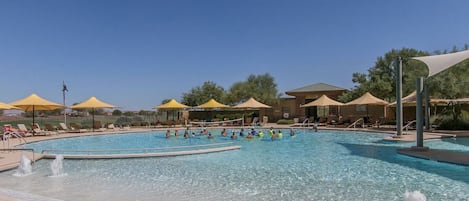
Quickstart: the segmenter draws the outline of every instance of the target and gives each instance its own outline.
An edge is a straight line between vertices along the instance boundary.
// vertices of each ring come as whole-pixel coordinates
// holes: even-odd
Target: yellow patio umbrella
[[[17,107],[1,102],[0,102],[0,110],[20,110],[22,109]]]
[[[178,102],[174,99],[171,99],[170,101],[164,104],[160,105],[155,108],[160,109],[180,109],[189,108],[190,106],[185,105]]]
[[[203,104],[196,106],[196,108],[210,109],[225,108],[229,108],[230,106],[222,104],[218,102],[212,98],[213,99],[211,99]],[[212,116],[211,112],[210,111],[210,116]]]
[[[160,105],[156,107],[157,109],[170,110],[177,110],[191,107],[186,105],[185,105],[178,102],[174,99],[171,99],[170,101],[164,104]],[[168,119],[168,114],[167,116],[167,121]],[[174,119],[174,114],[173,116],[173,121]]]
[[[53,110],[62,108],[66,108],[63,105],[46,100],[37,95],[33,93],[27,97],[11,103],[9,104],[22,109],[26,111],[32,111],[33,115],[33,125],[35,122],[35,116],[34,114],[35,110]]]
[[[95,108],[114,108],[118,107],[104,102],[103,102],[95,97],[94,96],[87,99],[87,100],[75,105],[74,105],[69,108],[76,109],[91,109],[93,110],[92,117],[92,130],[94,131],[95,124],[94,117],[94,113]]]
[[[203,104],[196,106],[198,108],[210,109],[217,108],[229,108],[230,106],[222,104],[218,102],[212,98],[213,99],[211,99]]]
[[[235,106],[232,107],[235,108],[247,108],[245,109],[252,108],[271,108],[271,106],[258,102],[258,101],[251,97],[251,98],[246,101]]]

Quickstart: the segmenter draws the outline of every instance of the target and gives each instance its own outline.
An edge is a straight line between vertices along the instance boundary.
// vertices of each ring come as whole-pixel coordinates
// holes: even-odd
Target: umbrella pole
[[[95,109],[93,107],[92,109],[92,113],[93,111],[92,118],[92,131],[94,132],[95,123],[94,119],[95,111],[94,113]]]
[[[33,133],[36,133],[34,132],[35,120],[35,106],[33,105],[32,115],[33,119],[33,126],[32,124]]]

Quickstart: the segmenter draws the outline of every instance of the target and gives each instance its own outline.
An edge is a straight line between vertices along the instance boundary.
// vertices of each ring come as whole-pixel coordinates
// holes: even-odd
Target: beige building
[[[338,96],[345,92],[346,89],[339,87],[323,83],[316,83],[314,84],[295,89],[284,92],[291,97],[283,97],[278,105],[273,106],[272,113],[270,117],[271,121],[269,122],[274,122],[280,119],[291,119],[298,118],[299,121],[303,121],[307,117],[318,117],[318,108],[314,107],[302,108],[301,105],[308,103],[315,100],[324,94],[333,99],[337,100]],[[337,107],[330,107],[331,110]]]

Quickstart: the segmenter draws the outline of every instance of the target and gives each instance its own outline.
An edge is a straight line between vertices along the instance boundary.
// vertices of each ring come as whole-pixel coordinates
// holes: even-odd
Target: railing
[[[4,149],[5,147],[5,142],[7,142],[7,148],[10,148],[10,140],[12,136],[18,139],[20,144],[21,144],[22,139],[24,143],[27,143],[26,139],[21,136],[20,134],[13,132],[6,132],[8,133],[4,133],[2,137],[3,147]]]
[[[412,124],[416,124],[416,120],[414,120],[409,122],[402,128],[406,130],[404,131],[407,133],[409,128]]]
[[[169,147],[153,148],[130,149],[116,149],[96,150],[66,150],[50,149],[46,149],[41,151],[41,155],[47,152],[51,153],[55,152],[55,153],[59,152],[78,153],[86,153],[89,155],[92,153],[101,153],[122,152],[126,152],[143,153],[147,153],[151,151],[162,150],[181,149],[188,148],[201,147],[220,146],[218,145],[234,144],[234,142],[226,142],[222,143],[204,144],[200,145],[180,146]]]
[[[360,118],[358,119],[346,128],[351,128],[353,125],[353,128],[356,128],[356,125],[361,121],[363,121],[363,118]]]
[[[239,119],[230,120],[218,121],[208,122],[204,121],[200,121],[194,122],[196,121],[190,121],[189,124],[199,125],[201,127],[205,127],[213,124],[214,125],[222,125],[226,123],[234,122],[238,122],[240,121],[242,122],[242,126],[244,126],[244,118],[237,118]]]
[[[309,118],[305,118],[305,119],[302,123],[301,127],[309,127]]]
[[[34,149],[30,148],[9,148],[7,149],[0,149],[0,151],[31,151],[32,153],[32,162],[34,165],[35,161],[35,156]]]

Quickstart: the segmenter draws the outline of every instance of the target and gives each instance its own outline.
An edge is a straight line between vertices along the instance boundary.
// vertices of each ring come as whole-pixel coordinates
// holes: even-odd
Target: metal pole
[[[423,116],[422,105],[422,101],[423,85],[424,79],[423,77],[419,77],[416,81],[416,125],[417,137],[416,135],[417,141],[417,148],[423,148],[423,119],[422,114]]]
[[[430,122],[430,106],[429,89],[427,84],[426,86],[424,81],[423,85],[424,84],[423,88],[424,92],[425,106],[425,130],[427,130],[427,131],[431,129]]]
[[[402,59],[400,56],[395,62],[395,69],[396,77],[395,75],[396,89],[396,128],[397,136],[401,137],[402,133],[403,121],[402,102]]]

